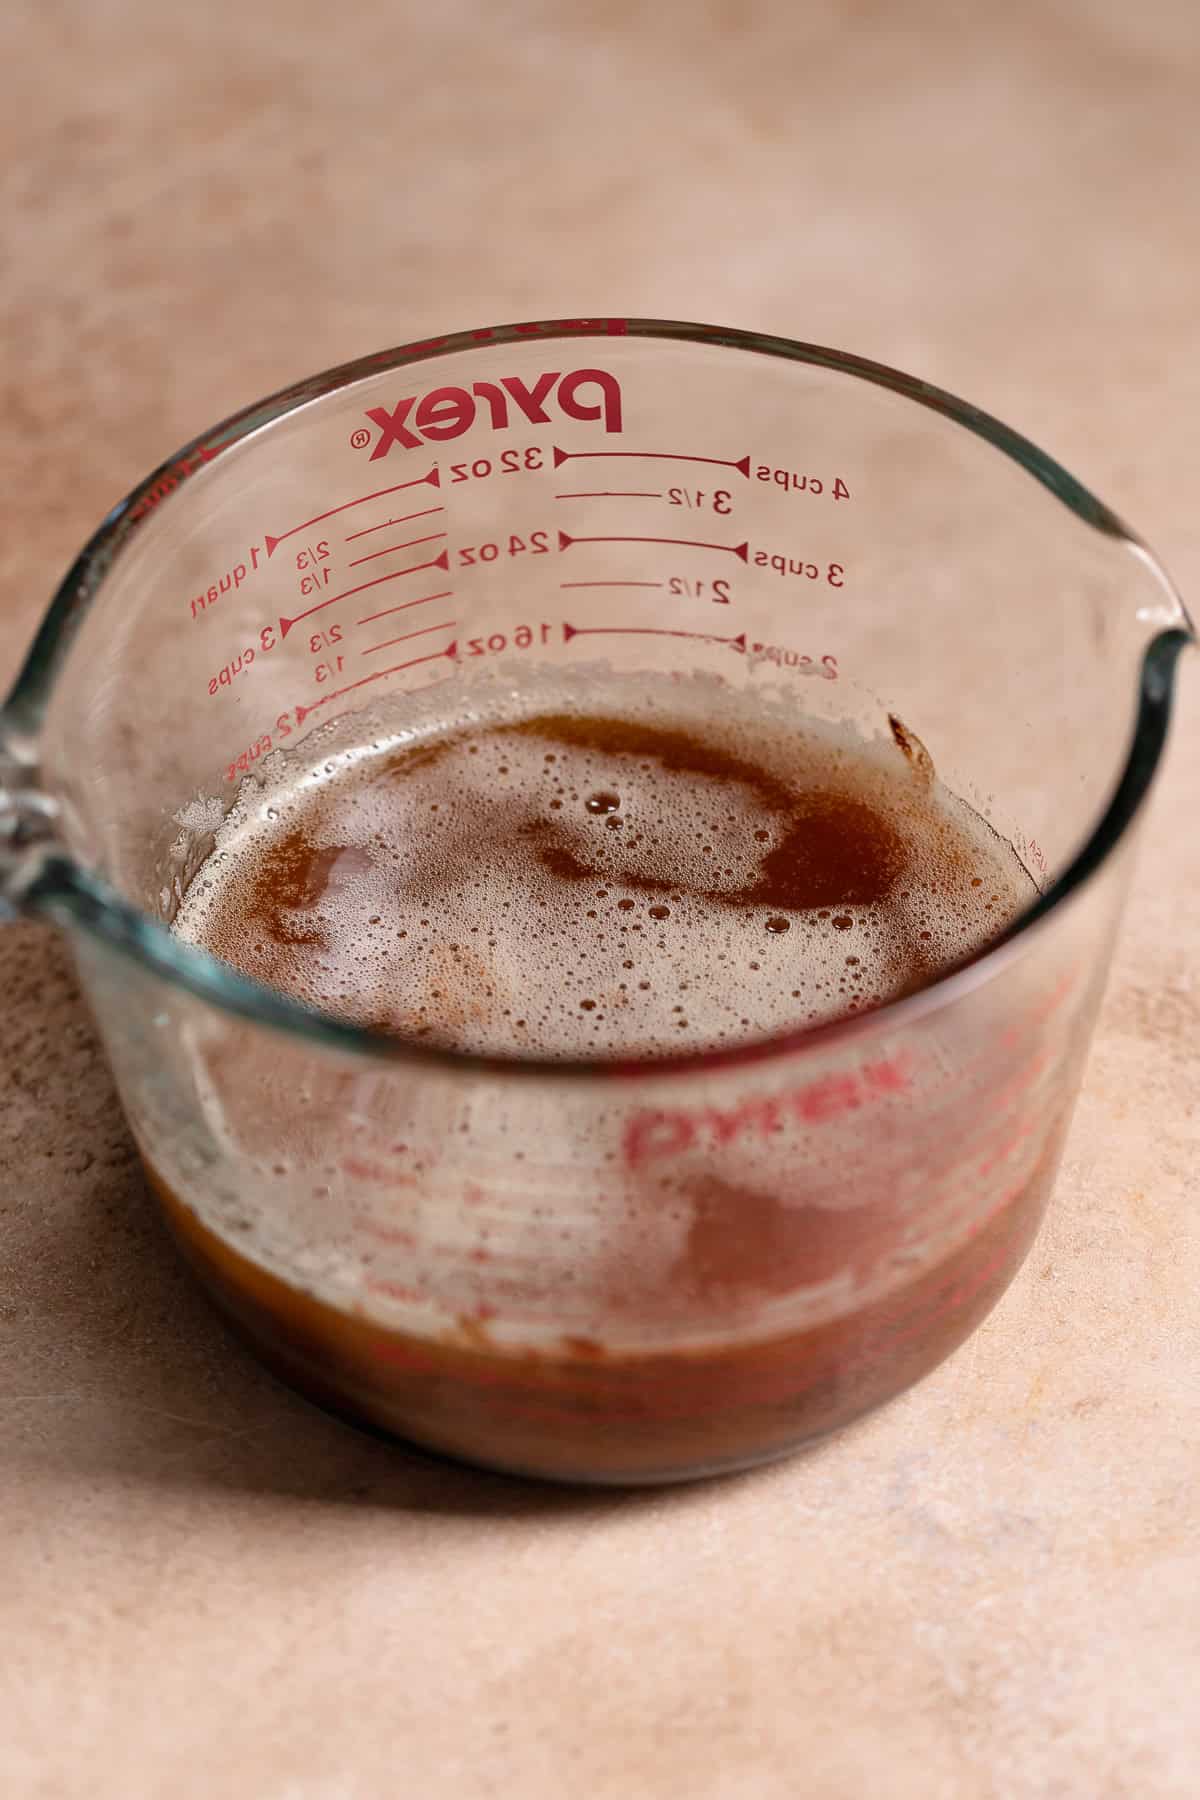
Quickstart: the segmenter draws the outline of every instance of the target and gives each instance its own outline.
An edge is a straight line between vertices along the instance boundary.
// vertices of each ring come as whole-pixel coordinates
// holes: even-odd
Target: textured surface
[[[24,924],[0,932],[1,1504],[0,1786],[10,1795],[335,1800],[403,1794],[852,1800],[881,1792],[937,1800],[1193,1796],[1200,1788],[1200,1300],[1200,833],[1200,681],[1192,666],[1053,1215],[1022,1277],[977,1337],[923,1388],[792,1464],[720,1485],[636,1499],[562,1496],[445,1468],[349,1432],[291,1398],[230,1343],[172,1258],[146,1202],[99,1053],[56,940]],[[999,9],[862,0],[810,4],[499,4],[157,7],[145,0],[9,0],[0,19],[0,204],[5,222],[0,663],[8,673],[68,557],[110,502],[176,444],[222,413],[311,369],[436,328],[582,310],[710,317],[840,344],[915,369],[1028,429],[1147,533],[1193,598],[1199,590],[1200,261],[1198,257],[1200,26],[1191,0],[1027,0]]]

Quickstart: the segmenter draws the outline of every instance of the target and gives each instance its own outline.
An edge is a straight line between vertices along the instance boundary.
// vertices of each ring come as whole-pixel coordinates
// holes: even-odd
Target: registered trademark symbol
[[[350,444],[353,449],[364,449],[370,441],[370,433],[366,428],[355,428],[350,435]]]

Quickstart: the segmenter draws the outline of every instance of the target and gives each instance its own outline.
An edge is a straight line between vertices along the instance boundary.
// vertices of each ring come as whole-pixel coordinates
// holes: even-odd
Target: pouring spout
[[[1157,591],[1146,598],[1138,608],[1136,615],[1138,623],[1148,628],[1150,634],[1179,632],[1185,643],[1196,645],[1200,640],[1196,625],[1174,582],[1160,560],[1141,539],[1129,532],[1129,549],[1153,578]]]

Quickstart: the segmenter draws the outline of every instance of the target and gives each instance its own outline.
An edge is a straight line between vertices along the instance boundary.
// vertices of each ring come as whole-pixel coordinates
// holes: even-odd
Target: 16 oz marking
[[[459,656],[480,656],[488,653],[499,654],[508,649],[526,650],[536,644],[543,645],[550,644],[554,627],[550,621],[543,621],[537,624],[521,624],[512,629],[511,633],[495,632],[486,637],[472,638],[460,640]]]

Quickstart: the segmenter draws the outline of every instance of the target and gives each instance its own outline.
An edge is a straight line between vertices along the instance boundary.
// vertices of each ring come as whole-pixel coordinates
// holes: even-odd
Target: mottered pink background
[[[1192,1796],[1200,1786],[1195,1676],[1200,1650],[1200,980],[1200,683],[1191,667],[1053,1212],[1024,1272],[986,1325],[944,1368],[891,1408],[788,1464],[721,1484],[631,1498],[559,1493],[450,1468],[352,1432],[291,1397],[229,1340],[174,1259],[153,1213],[61,943],[33,924],[0,930],[0,1622],[0,1783],[9,1795],[335,1800],[412,1795],[716,1800]],[[1189,0],[1027,0],[989,9],[940,0],[695,1],[308,6],[276,0],[175,9],[136,0],[10,0],[0,19],[0,203],[3,207],[0,662],[10,672],[69,557],[109,504],[176,446],[226,412],[314,369],[408,338],[511,318],[636,313],[699,317],[826,342],[895,363],[964,394],[1028,432],[1146,532],[1193,600],[1200,592],[1199,18]],[[1038,580],[1012,544],[1013,583]]]

